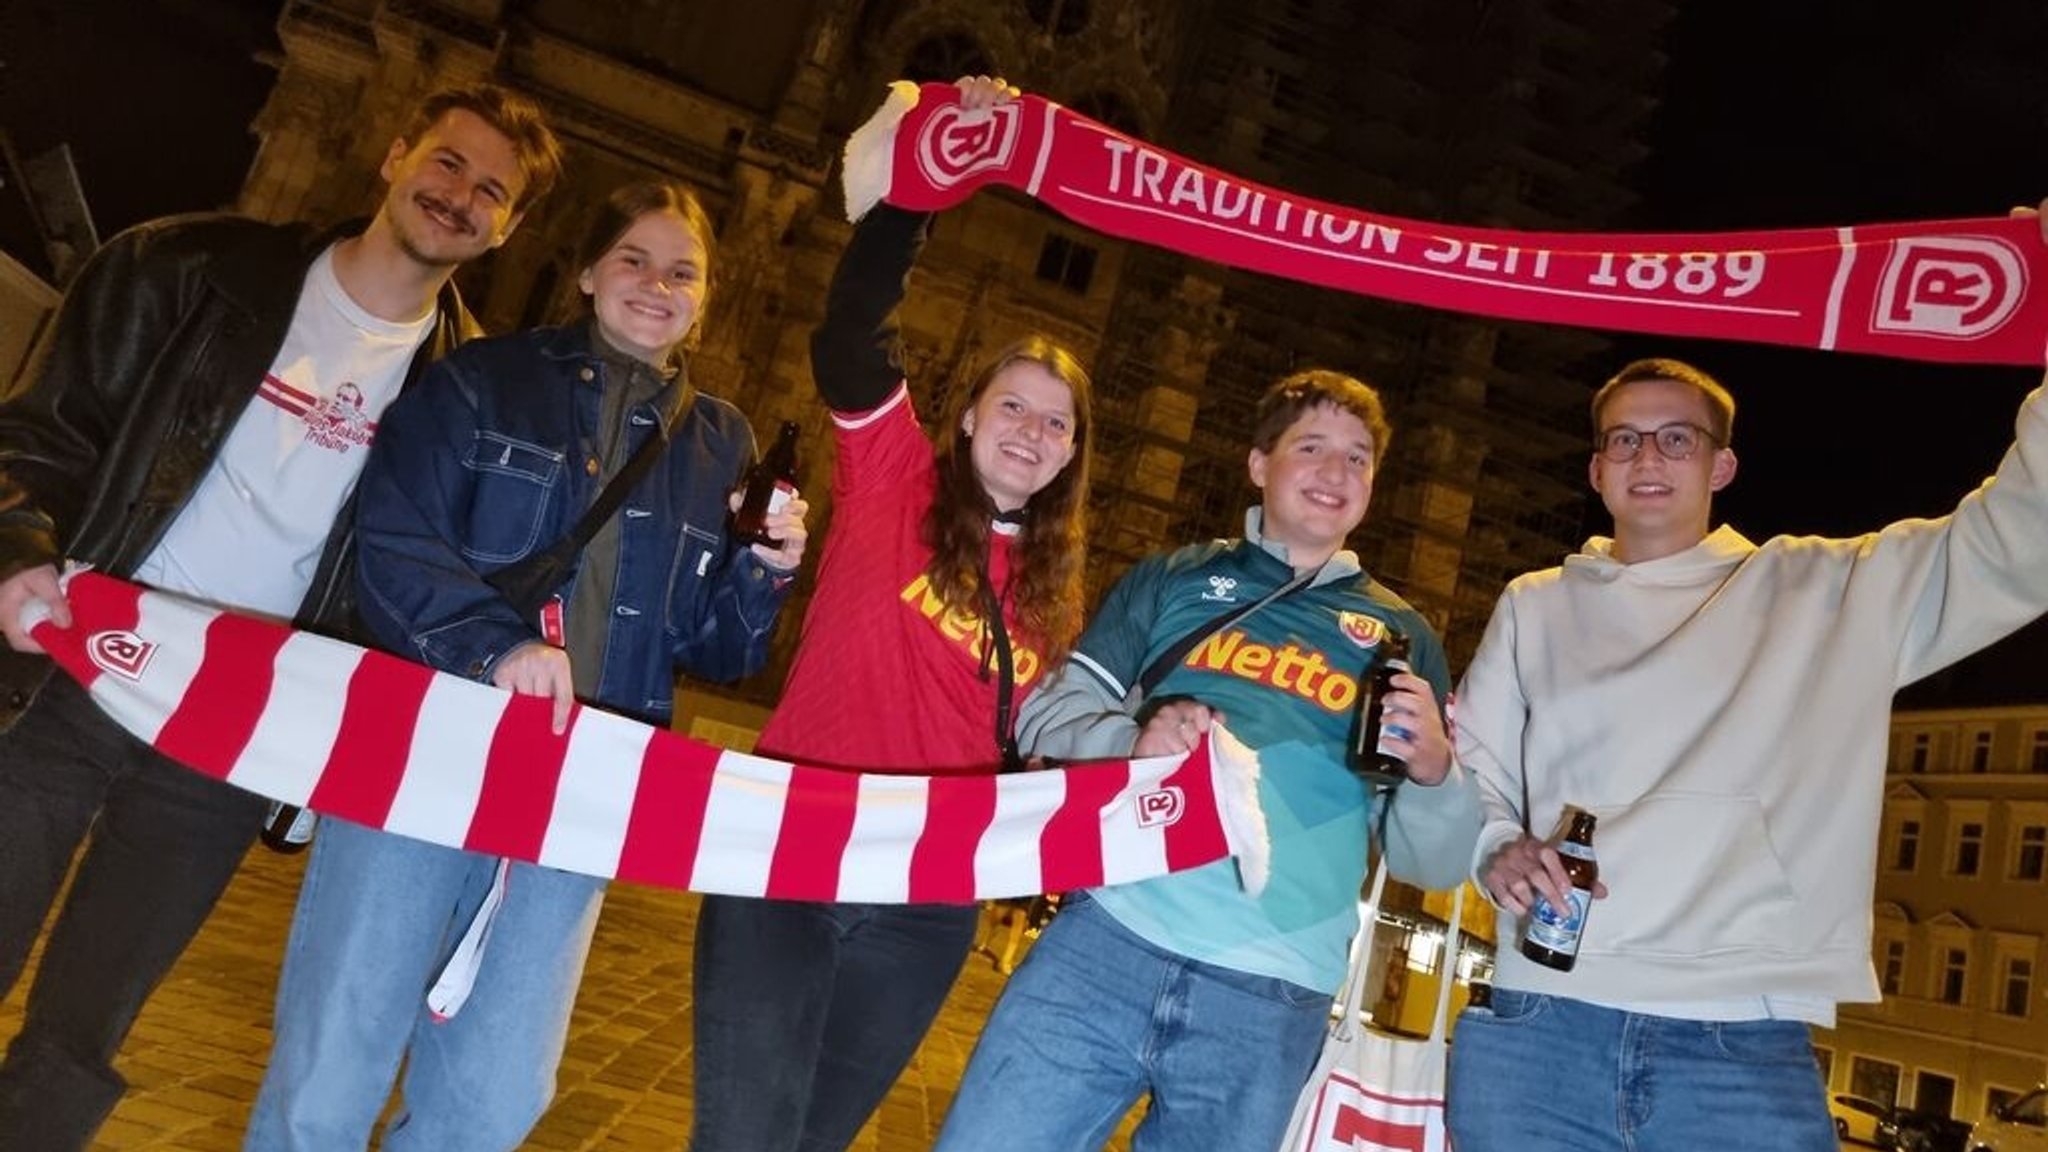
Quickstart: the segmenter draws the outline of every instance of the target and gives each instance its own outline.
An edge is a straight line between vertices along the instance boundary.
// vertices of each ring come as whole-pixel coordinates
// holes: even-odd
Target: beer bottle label
[[[1382,712],[1378,739],[1375,750],[1379,755],[1397,761],[1405,762],[1408,757],[1390,744],[1390,738],[1412,741],[1415,733],[1388,720]],[[1407,662],[1394,657],[1386,662],[1386,669],[1391,673],[1405,673],[1411,671]]]
[[[1575,887],[1568,891],[1567,908],[1560,910],[1539,894],[1532,906],[1526,939],[1552,951],[1576,955],[1590,906],[1591,892]]]
[[[795,489],[788,481],[778,480],[769,497],[766,510],[766,515],[774,515],[783,511],[793,499],[795,494]]]
[[[1563,855],[1583,860],[1592,861],[1596,859],[1596,853],[1591,846],[1579,844],[1565,839],[1554,846]]]

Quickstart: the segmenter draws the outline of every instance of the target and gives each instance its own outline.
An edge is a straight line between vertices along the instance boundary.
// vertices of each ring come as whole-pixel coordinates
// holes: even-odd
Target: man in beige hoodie
[[[1499,908],[1501,955],[1492,1005],[1461,1017],[1451,1067],[1449,1124],[1459,1152],[1607,1149],[1659,1152],[1718,1147],[1831,1152],[1836,1148],[1807,1026],[1832,1026],[1836,1003],[1879,999],[1870,957],[1870,914],[1891,702],[1895,690],[1970,654],[2048,611],[2048,403],[2038,389],[2019,408],[2016,440],[1994,476],[1942,519],[1902,521],[1856,539],[1775,537],[1759,545],[1711,522],[1712,496],[1735,478],[1732,399],[1706,374],[1674,360],[1645,360],[1628,365],[1596,394],[1590,480],[1615,520],[1612,539],[1596,537],[1560,567],[1519,577],[1504,593],[1459,693],[1457,749],[1487,798],[1488,822],[1475,855],[1475,878]],[[1512,945],[1538,899],[1563,907],[1569,882],[1547,836],[1568,805],[1595,813],[1602,879],[1570,972],[1535,964]]]

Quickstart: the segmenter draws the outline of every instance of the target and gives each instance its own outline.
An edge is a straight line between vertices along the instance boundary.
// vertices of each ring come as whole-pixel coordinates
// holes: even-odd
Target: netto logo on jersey
[[[88,638],[86,647],[87,655],[94,665],[109,673],[130,681],[140,680],[157,647],[155,643],[144,640],[134,633],[126,631],[106,631],[93,634]]]
[[[1996,330],[2016,312],[2026,289],[2026,267],[2019,253],[2006,241],[1987,237],[1904,238],[1895,242],[1883,275],[1872,326],[1874,331],[1906,333],[1949,339],[1974,338]]]
[[[1165,827],[1178,823],[1185,809],[1185,796],[1181,787],[1169,785],[1156,790],[1139,795],[1135,801],[1138,825],[1142,828]]]
[[[940,109],[923,125],[915,152],[921,170],[929,182],[939,188],[949,188],[977,172],[1010,164],[1021,129],[1020,106],[1004,103],[971,116],[957,105]]]

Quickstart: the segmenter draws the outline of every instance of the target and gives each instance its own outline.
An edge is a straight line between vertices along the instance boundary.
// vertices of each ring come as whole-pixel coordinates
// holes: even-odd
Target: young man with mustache
[[[83,269],[18,389],[0,408],[0,628],[13,652],[0,654],[0,700],[12,725],[0,739],[0,995],[14,983],[82,841],[76,876],[52,927],[21,1030],[0,1067],[0,1150],[84,1149],[126,1087],[111,1063],[143,1003],[198,930],[257,834],[265,800],[180,768],[115,727],[73,681],[57,676],[19,622],[25,603],[42,600],[59,626],[70,625],[57,567],[68,560],[210,602],[331,632],[348,621],[352,540],[344,512],[382,409],[432,361],[476,330],[449,282],[459,265],[500,245],[560,171],[560,146],[531,102],[487,84],[427,96],[379,166],[388,189],[373,220],[333,231],[219,214],[150,221],[115,238]]]

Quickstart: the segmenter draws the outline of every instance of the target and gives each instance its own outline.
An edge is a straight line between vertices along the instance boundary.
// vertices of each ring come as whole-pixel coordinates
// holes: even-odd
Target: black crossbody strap
[[[668,446],[668,436],[658,426],[600,493],[570,532],[547,551],[552,552],[561,551],[571,554],[580,552],[601,528],[615,514],[630,492],[652,469]]]
[[[521,617],[531,620],[568,576],[585,546],[615,513],[632,488],[652,469],[667,447],[668,439],[658,427],[640,446],[605,487],[570,532],[545,549],[488,574],[482,579],[498,591]]]
[[[1140,675],[1127,695],[1127,702],[1134,705],[1148,697],[1157,684],[1199,644],[1222,629],[1249,616],[1279,599],[1309,585],[1319,569],[1298,576],[1255,601],[1234,607],[1207,621],[1183,636],[1151,662]]]
[[[997,681],[997,702],[995,716],[995,740],[1002,759],[1001,772],[1021,771],[1025,766],[1015,735],[1013,712],[1014,695],[1012,650],[1002,616],[1000,600],[993,588],[993,582],[984,569],[981,584],[984,620],[995,656]]]

